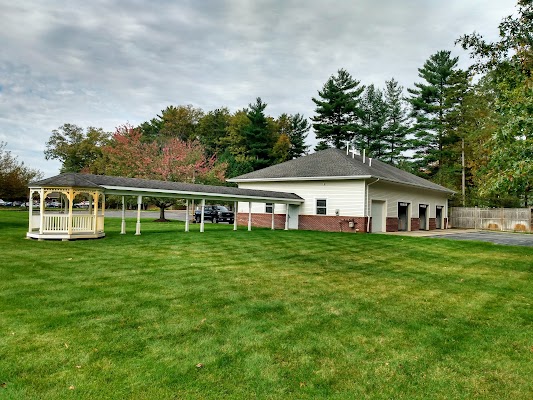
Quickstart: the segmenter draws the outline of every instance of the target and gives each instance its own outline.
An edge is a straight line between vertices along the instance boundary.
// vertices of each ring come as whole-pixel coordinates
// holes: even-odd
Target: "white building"
[[[238,203],[239,221],[243,224],[249,217],[250,207],[254,226],[270,227],[274,211],[276,224],[281,227],[288,209],[288,229],[304,229],[329,231],[370,232],[429,230],[446,228],[448,215],[448,199],[454,191],[377,160],[336,149],[328,149],[227,180],[237,183],[239,188],[283,192],[296,194],[305,201],[301,204],[290,205],[267,203]]]

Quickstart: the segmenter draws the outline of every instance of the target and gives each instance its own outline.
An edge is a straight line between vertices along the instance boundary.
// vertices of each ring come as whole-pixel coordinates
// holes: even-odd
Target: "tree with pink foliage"
[[[99,168],[103,173],[110,175],[188,183],[209,184],[223,184],[226,167],[224,163],[216,165],[216,156],[206,157],[204,147],[196,140],[186,142],[174,137],[167,140],[161,144],[154,142],[142,142],[142,131],[128,124],[117,127],[110,144],[102,148],[104,165]],[[174,199],[168,198],[152,198],[154,204],[160,208],[160,220],[165,222],[164,210],[174,204]]]

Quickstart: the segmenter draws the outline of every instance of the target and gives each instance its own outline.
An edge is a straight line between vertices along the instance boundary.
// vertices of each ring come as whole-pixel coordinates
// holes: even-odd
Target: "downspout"
[[[367,200],[366,198],[367,212],[367,228],[366,232],[369,233],[370,227],[370,219],[371,215],[369,203],[369,191],[368,187],[373,184],[378,182],[380,179],[381,178],[377,178],[375,181],[370,183],[366,185],[366,192]]]

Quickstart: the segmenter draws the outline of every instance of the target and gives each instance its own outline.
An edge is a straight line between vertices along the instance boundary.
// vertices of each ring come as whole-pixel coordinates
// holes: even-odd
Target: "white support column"
[[[94,200],[95,208],[94,206],[93,213],[93,222],[94,220],[93,232],[95,236],[98,231],[98,201],[99,193],[97,192],[93,195],[89,196],[90,200],[90,204],[92,205],[92,201]]]
[[[234,225],[233,230],[236,231],[238,226],[237,222],[238,214],[238,202],[235,201],[234,204]]]
[[[122,196],[122,213],[121,230],[121,234],[126,234],[126,230],[125,213],[125,196]]]
[[[289,204],[286,204],[286,212],[285,225],[284,230],[288,230],[289,220]]]
[[[137,205],[138,205],[137,214],[136,231],[135,235],[141,235],[141,224],[140,219],[141,213],[142,197],[143,196],[139,195]]]
[[[68,200],[68,234],[72,236],[73,213],[73,197],[74,199],[73,189],[69,189]]]
[[[205,199],[202,199],[201,206],[201,211],[200,209],[201,215],[201,219],[200,232],[204,232],[204,219],[205,203]]]
[[[274,230],[275,230],[275,203],[272,203],[272,212],[271,229]]]
[[[45,203],[45,197],[44,190],[45,189],[41,188],[40,193],[40,221],[39,234],[43,235],[44,223]]]
[[[251,211],[252,207],[252,202],[249,202],[248,204],[249,208],[248,213],[248,231],[251,231],[252,223],[252,215]]]
[[[29,203],[29,221],[28,232],[30,232],[31,233],[33,229],[32,219],[33,215],[33,190],[30,190]]]
[[[186,199],[186,208],[185,225],[185,232],[189,232],[189,224],[190,220],[189,215],[189,201],[190,200]]]

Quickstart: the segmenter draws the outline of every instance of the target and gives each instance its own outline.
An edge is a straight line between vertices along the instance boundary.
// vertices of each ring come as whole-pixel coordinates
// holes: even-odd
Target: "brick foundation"
[[[310,230],[334,232],[349,232],[353,233],[358,232],[366,232],[367,224],[367,217],[333,216],[304,215],[299,215],[299,229],[304,230]],[[354,227],[350,229],[350,221],[354,222]]]
[[[267,228],[271,228],[272,218],[272,214],[268,213],[252,213],[252,226],[257,227]],[[285,214],[275,214],[274,219],[275,229],[285,229]],[[237,224],[243,226],[248,226],[248,213],[237,213]]]
[[[398,230],[399,223],[398,222],[398,218],[392,217],[387,217],[386,222],[386,232],[397,232]]]
[[[299,215],[299,230],[311,230],[333,232],[367,232],[367,217],[328,216],[308,215]],[[252,227],[270,228],[272,215],[264,213],[252,213]],[[399,224],[398,218],[392,217],[386,217],[386,232],[397,232]],[[275,214],[275,229],[284,229],[285,225],[285,214]],[[237,223],[241,226],[247,226],[248,222],[248,213],[237,213]],[[420,229],[420,222],[419,218],[411,218],[411,231],[416,231]],[[429,218],[429,230],[436,230],[436,218]],[[443,226],[443,230],[446,227],[447,219],[444,217]],[[354,228],[349,227],[350,220],[355,223]]]

